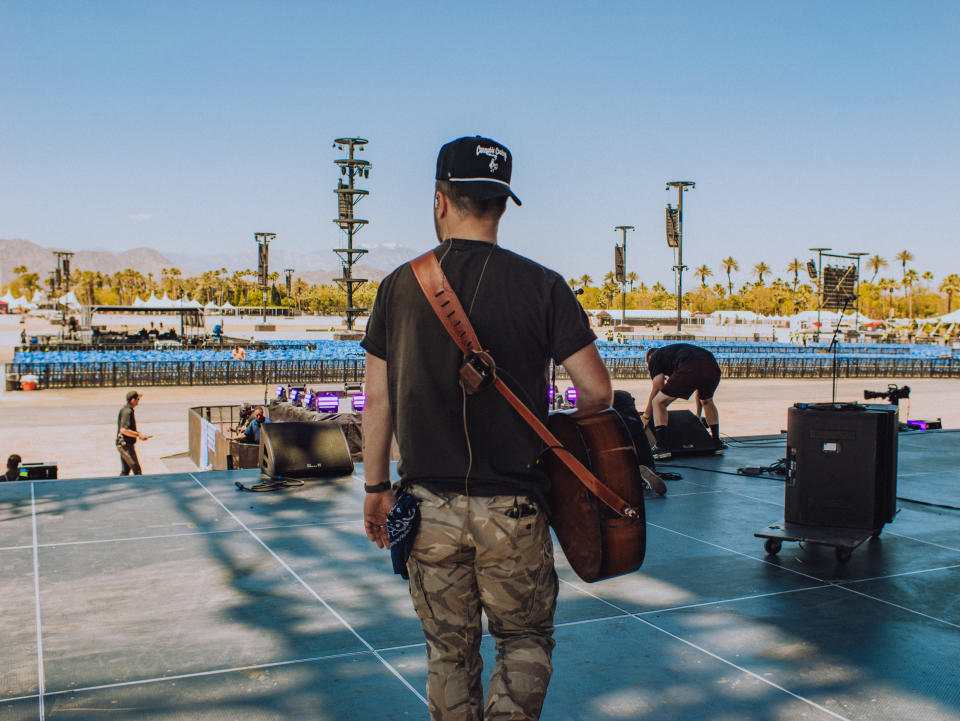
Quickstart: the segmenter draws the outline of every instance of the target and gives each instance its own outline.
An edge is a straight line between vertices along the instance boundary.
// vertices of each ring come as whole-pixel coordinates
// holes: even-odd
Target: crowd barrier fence
[[[24,376],[36,376],[38,388],[64,389],[69,388],[215,385],[260,385],[350,383],[363,382],[364,359],[295,360],[110,362],[76,363],[7,363],[7,390],[19,389],[19,379]],[[877,355],[869,358],[836,358],[837,377],[844,378],[960,378],[960,358],[931,358]],[[761,357],[723,358],[719,361],[725,378],[831,378],[833,371],[834,357],[825,355],[766,358]],[[649,377],[646,362],[642,357],[615,357],[603,359],[614,379],[641,379]],[[561,366],[556,373],[561,378],[567,377]]]

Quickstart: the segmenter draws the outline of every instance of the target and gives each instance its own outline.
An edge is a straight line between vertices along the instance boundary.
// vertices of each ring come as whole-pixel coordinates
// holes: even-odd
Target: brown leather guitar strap
[[[601,482],[569,451],[565,448],[548,429],[496,375],[493,360],[487,352],[483,351],[471,323],[458,298],[451,288],[433,251],[429,251],[410,262],[413,272],[430,305],[443,325],[467,359],[461,372],[461,382],[470,394],[489,385],[493,386],[589,491],[621,517],[632,518],[637,517],[638,511]]]

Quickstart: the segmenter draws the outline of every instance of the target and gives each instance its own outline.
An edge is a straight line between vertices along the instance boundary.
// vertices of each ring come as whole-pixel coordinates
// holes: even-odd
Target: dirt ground
[[[60,478],[113,476],[119,473],[120,462],[114,443],[117,416],[128,388],[0,392],[0,458],[18,452],[25,461],[57,461]],[[261,386],[202,386],[194,387],[149,387],[140,389],[144,397],[136,412],[139,428],[154,437],[137,445],[144,473],[165,473],[174,462],[169,457],[187,451],[187,411],[192,406],[230,404],[243,402],[262,403],[265,389]],[[786,428],[788,408],[795,402],[831,401],[830,380],[730,380],[722,381],[716,396],[723,433],[734,437],[777,433]],[[912,388],[908,407],[904,400],[900,418],[942,419],[945,428],[960,428],[960,380],[909,379],[904,382]],[[839,380],[837,399],[843,401],[862,400],[863,389],[884,390],[891,381],[878,379]],[[633,392],[642,408],[650,389],[649,381],[619,381],[615,387]],[[691,407],[678,400],[674,408]]]

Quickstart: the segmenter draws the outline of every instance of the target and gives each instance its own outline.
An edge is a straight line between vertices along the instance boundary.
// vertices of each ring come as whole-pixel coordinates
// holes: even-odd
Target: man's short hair
[[[436,191],[442,193],[450,202],[456,211],[462,215],[469,215],[480,218],[487,218],[498,221],[505,211],[508,196],[504,196],[482,200],[469,197],[463,194],[454,182],[443,180],[437,180],[435,184]]]
[[[20,455],[16,454],[11,454],[7,460],[7,469],[12,470],[17,469],[20,465],[22,460]]]

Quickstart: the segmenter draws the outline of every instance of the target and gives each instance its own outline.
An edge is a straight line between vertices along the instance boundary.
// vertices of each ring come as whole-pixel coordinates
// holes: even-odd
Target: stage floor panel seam
[[[960,548],[957,548],[944,545],[910,536],[894,531],[890,531],[885,528],[883,532],[886,535],[893,536],[933,546],[960,553]]]
[[[38,548],[42,549],[101,544],[158,540],[219,535],[247,533],[246,529],[241,527],[230,529],[164,534],[144,536],[131,536],[103,539],[98,539],[79,541],[68,541],[39,544]],[[269,526],[249,527],[253,530],[261,531],[268,530],[282,530],[288,528],[317,527],[329,527],[360,524],[360,518],[356,520],[310,523],[288,524]],[[14,547],[0,548],[0,551],[8,550],[29,549],[33,546]]]
[[[107,689],[153,684],[188,679],[220,675],[326,661],[352,657],[373,656],[374,652],[365,650],[325,655],[321,656],[244,665],[237,667],[221,668],[166,676],[138,679],[66,689],[48,690],[43,694],[46,698]],[[0,699],[0,704],[11,702],[39,698],[39,693],[16,697]]]
[[[46,692],[44,665],[42,621],[40,591],[40,572],[35,490],[32,482],[30,488],[33,544],[33,558],[34,578],[36,637],[38,660],[38,683],[39,717],[40,721],[44,721],[45,715],[44,700]]]
[[[908,607],[897,604],[875,596],[846,587],[842,582],[818,578],[802,572],[762,559],[757,558],[748,554],[716,544],[712,542],[697,538],[681,532],[647,521],[648,525],[652,525],[656,527],[729,552],[796,574],[863,597],[879,603],[883,603],[934,621],[959,629],[960,625],[936,617]]]
[[[277,553],[224,504],[216,495],[191,473],[190,477],[202,488],[276,560],[299,583],[318,601],[352,634],[375,656],[380,663],[426,706],[427,702],[426,698],[412,686],[410,682],[391,664],[338,612]]]
[[[611,601],[580,587],[582,592],[624,613],[631,618],[699,652],[733,668],[771,687],[796,699],[826,713],[840,721],[851,721],[851,720],[826,708],[821,705],[774,682],[767,678],[713,652],[691,641],[660,627],[638,614],[632,614],[621,608]],[[569,581],[560,581],[569,585]]]

